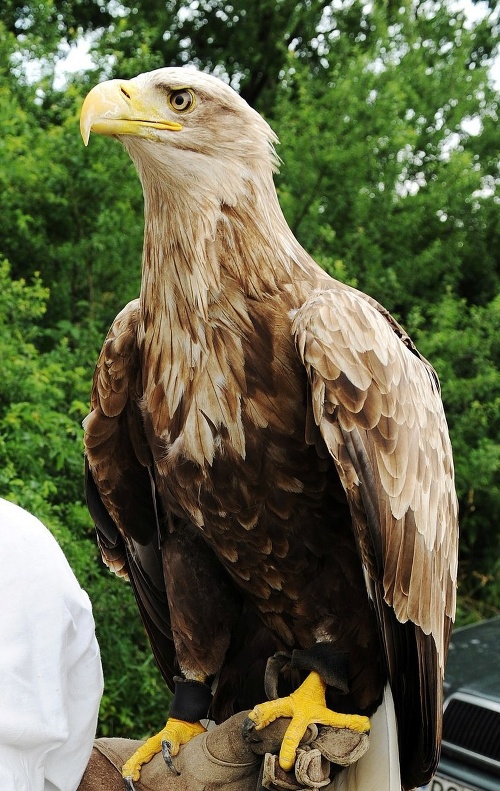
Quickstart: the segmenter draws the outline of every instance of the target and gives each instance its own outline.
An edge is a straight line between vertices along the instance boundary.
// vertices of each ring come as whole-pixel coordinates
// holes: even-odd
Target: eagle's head
[[[116,79],[102,83],[93,88],[86,98],[82,108],[80,126],[84,143],[88,143],[90,132],[117,137],[127,149],[140,175],[145,192],[158,185],[167,192],[180,197],[179,192],[201,196],[230,205],[236,204],[252,182],[269,182],[278,162],[273,146],[277,139],[266,121],[229,86],[214,76],[187,68],[163,68],[126,80]]]

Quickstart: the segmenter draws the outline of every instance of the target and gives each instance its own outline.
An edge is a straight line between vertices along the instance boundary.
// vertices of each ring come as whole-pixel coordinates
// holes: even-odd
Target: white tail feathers
[[[394,706],[392,695],[389,685],[387,685],[382,703],[375,713],[371,718],[370,747],[364,756],[358,761],[340,774],[329,788],[333,791],[401,791],[401,784],[399,764],[397,728]]]

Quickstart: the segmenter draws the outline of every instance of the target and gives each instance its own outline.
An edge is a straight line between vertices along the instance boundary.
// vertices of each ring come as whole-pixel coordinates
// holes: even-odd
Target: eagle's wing
[[[412,777],[412,765],[436,763],[440,743],[443,670],[455,606],[458,530],[451,447],[437,377],[430,365],[419,355],[409,340],[402,338],[397,324],[363,294],[338,284],[330,290],[314,294],[295,314],[293,325],[298,352],[308,372],[313,420],[333,458],[349,502],[353,526],[370,593],[374,601],[398,718],[402,773],[409,784],[420,785],[418,776]]]
[[[86,492],[89,509],[96,526],[98,542],[104,561],[117,575],[128,576],[133,587],[142,619],[148,632],[154,653],[163,674],[172,689],[176,666],[158,532],[161,528],[160,506],[155,491],[151,459],[138,404],[140,389],[140,368],[136,335],[138,304],[137,299],[127,305],[115,319],[102,348],[95,371],[91,400],[91,411],[84,421],[86,460]]]
[[[142,377],[137,340],[138,301],[132,301],[116,318],[103,345],[95,371],[91,400],[92,410],[84,421],[86,458],[86,492],[89,509],[96,525],[98,541],[104,561],[115,572],[130,579],[157,663],[171,690],[181,661],[208,661],[217,666],[226,649],[227,632],[238,623],[221,672],[212,708],[213,717],[219,720],[243,708],[250,708],[264,697],[263,674],[267,657],[276,650],[276,645],[251,610],[243,608],[223,569],[196,528],[172,512],[166,512],[155,481],[155,468],[140,409]],[[181,635],[187,636],[188,657],[179,641]],[[169,599],[177,605],[170,610]],[[173,639],[173,631],[177,637],[177,647]]]

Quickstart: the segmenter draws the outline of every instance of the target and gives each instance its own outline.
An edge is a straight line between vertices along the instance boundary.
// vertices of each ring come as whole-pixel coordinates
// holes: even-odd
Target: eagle
[[[389,755],[378,789],[411,788],[427,783],[438,762],[442,729],[442,681],[455,605],[457,569],[457,508],[451,447],[437,375],[396,320],[373,298],[330,277],[298,243],[282,214],[273,178],[278,166],[277,139],[267,122],[222,80],[191,68],[163,68],[126,80],[115,79],[96,85],[83,101],[80,130],[86,145],[92,132],[117,138],[131,157],[142,183],[145,214],[141,293],[115,317],[95,367],[90,412],[84,421],[87,499],[103,559],[115,573],[129,578],[157,663],[174,696],[166,726],[122,771],[131,789],[141,767],[166,742],[173,758],[181,745],[203,730],[200,719],[224,720],[234,712],[248,709],[247,737],[282,715],[293,718],[278,757],[285,772],[293,766],[297,744],[310,721],[366,733],[384,710],[383,738],[367,750],[378,767],[384,763],[373,751],[384,748]]]

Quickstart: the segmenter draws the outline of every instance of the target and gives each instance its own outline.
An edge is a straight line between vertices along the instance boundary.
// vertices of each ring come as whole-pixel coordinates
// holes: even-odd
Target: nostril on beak
[[[128,99],[130,99],[131,98],[129,93],[127,91],[122,85],[120,89],[122,94]]]

